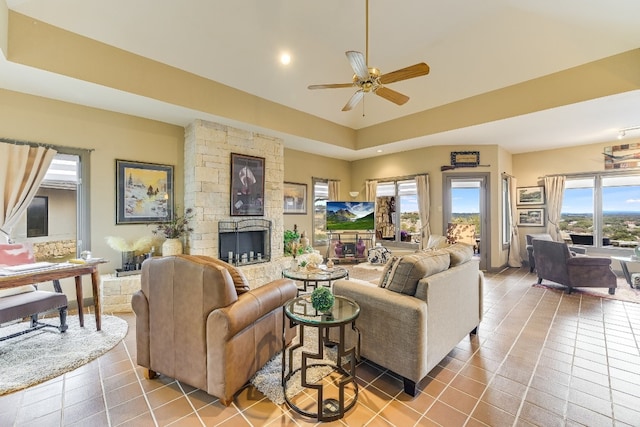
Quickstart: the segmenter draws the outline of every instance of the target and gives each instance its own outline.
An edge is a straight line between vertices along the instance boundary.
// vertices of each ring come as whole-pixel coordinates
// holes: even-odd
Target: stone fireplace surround
[[[282,139],[203,120],[196,120],[187,126],[185,130],[184,161],[184,200],[185,208],[192,208],[194,212],[193,231],[189,236],[185,252],[194,255],[204,255],[218,258],[219,245],[218,236],[218,222],[254,218],[271,220],[271,262],[240,267],[247,278],[252,287],[257,287],[281,277],[281,273],[287,259],[283,255],[283,236],[284,232],[283,215],[284,147]],[[231,153],[235,153],[265,158],[264,217],[234,217],[230,215]]]

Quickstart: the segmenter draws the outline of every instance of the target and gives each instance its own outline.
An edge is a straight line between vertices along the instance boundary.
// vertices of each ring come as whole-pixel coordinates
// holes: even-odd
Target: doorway
[[[445,236],[450,223],[455,227],[463,226],[466,231],[465,243],[474,244],[474,256],[479,259],[481,270],[486,270],[490,264],[490,221],[488,208],[490,199],[489,190],[489,173],[463,174],[444,174],[443,179],[443,228]]]

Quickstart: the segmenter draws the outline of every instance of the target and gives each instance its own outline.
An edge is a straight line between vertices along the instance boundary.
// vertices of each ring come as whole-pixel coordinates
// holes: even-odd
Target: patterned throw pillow
[[[397,256],[393,256],[386,263],[381,275],[380,281],[378,286],[382,288],[386,288],[389,282],[393,268],[397,263],[399,259]]]
[[[386,248],[382,246],[377,246],[368,250],[368,262],[372,264],[386,264],[391,257],[391,252]]]

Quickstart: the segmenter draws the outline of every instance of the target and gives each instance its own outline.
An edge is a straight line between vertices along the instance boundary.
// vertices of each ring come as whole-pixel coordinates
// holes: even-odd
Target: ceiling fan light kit
[[[357,51],[347,51],[346,56],[354,72],[352,83],[325,84],[311,85],[307,88],[313,90],[318,89],[354,87],[358,88],[343,108],[342,111],[348,111],[354,108],[361,101],[365,93],[374,93],[379,96],[398,105],[404,105],[410,98],[383,85],[425,75],[429,73],[430,69],[428,65],[423,62],[388,73],[382,75],[378,68],[368,66],[368,0],[366,0],[366,56]]]

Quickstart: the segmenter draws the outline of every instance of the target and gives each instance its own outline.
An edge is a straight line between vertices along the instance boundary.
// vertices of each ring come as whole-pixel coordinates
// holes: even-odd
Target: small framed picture
[[[533,208],[531,209],[517,209],[517,226],[534,226],[541,227],[545,225],[545,208]]]
[[[307,214],[307,185],[305,184],[288,182],[284,182],[283,192],[284,194],[284,214]]]
[[[533,186],[531,187],[518,187],[516,190],[516,201],[517,205],[540,205],[545,203],[544,190],[544,186]]]
[[[116,224],[139,224],[158,223],[170,221],[173,217],[174,196],[173,191],[173,166],[120,160],[116,160]]]

